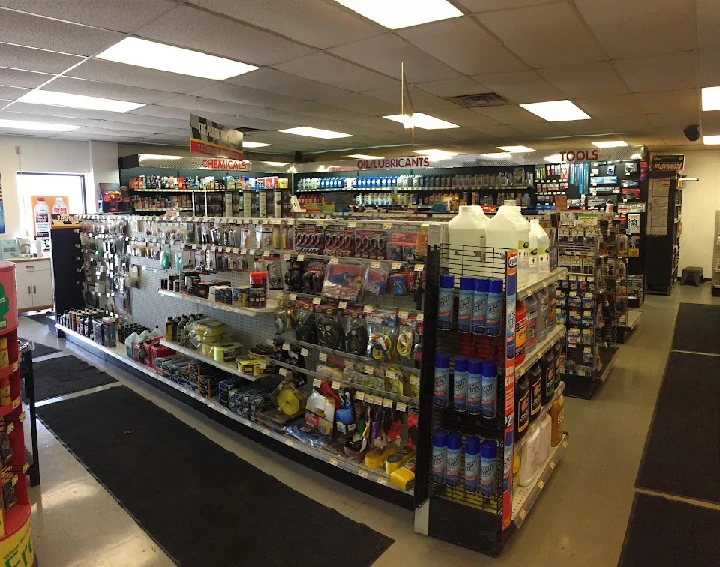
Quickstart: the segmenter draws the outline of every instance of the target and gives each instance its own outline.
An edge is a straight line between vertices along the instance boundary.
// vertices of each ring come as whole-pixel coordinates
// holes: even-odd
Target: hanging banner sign
[[[561,153],[561,160],[564,162],[597,161],[599,160],[599,152],[596,148],[595,150],[569,150],[565,152]]]
[[[384,169],[407,168],[430,167],[430,161],[428,157],[403,157],[399,158],[391,158],[372,160],[357,160],[357,168],[361,170],[370,169]]]
[[[654,155],[652,158],[651,169],[657,171],[682,171],[684,168],[684,160],[685,156],[682,154],[677,154],[673,155]]]
[[[235,129],[215,123],[205,118],[190,114],[190,121],[191,134],[190,141],[190,150],[196,153],[238,160],[242,160],[243,156],[243,133]]]

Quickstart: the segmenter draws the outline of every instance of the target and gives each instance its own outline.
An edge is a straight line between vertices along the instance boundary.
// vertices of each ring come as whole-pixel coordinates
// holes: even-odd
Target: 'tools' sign
[[[569,150],[560,154],[563,162],[595,161],[599,160],[599,152],[596,148],[595,150]]]

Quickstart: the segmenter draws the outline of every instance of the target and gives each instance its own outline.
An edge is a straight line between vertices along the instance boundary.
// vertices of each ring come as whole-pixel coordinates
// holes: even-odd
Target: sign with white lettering
[[[361,170],[370,169],[386,169],[407,168],[430,167],[430,161],[428,157],[402,157],[400,158],[391,158],[372,160],[358,160],[357,164],[357,168]]]
[[[190,141],[190,148],[192,152],[238,160],[243,160],[243,150],[242,145],[243,135],[241,131],[215,123],[205,118],[190,114],[190,121],[191,134]]]

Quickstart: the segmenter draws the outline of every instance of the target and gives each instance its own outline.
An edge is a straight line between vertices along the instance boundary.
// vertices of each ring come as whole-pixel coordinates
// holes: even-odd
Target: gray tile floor
[[[566,422],[570,435],[570,447],[531,514],[498,561],[413,532],[413,514],[349,488],[275,454],[218,425],[179,402],[69,344],[68,350],[105,370],[126,385],[178,417],[229,450],[292,487],[322,503],[395,539],[388,551],[376,562],[376,566],[417,565],[515,565],[531,563],[536,566],[617,565],[635,490],[634,483],[673,334],[673,329],[679,301],[720,304],[720,298],[712,298],[707,284],[699,288],[678,287],[672,297],[650,296],[644,305],[642,321],[621,350],[615,369],[592,401],[566,399]],[[42,486],[32,489],[34,546],[42,565],[67,566],[160,567],[174,563],[41,423],[38,423]],[[19,335],[63,349],[66,343],[47,333],[46,327],[23,317]]]

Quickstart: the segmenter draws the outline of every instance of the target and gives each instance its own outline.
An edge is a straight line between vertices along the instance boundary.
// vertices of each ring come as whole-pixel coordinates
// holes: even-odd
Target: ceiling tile
[[[0,85],[5,86],[9,86],[29,88],[35,88],[39,86],[43,83],[51,79],[52,75],[42,73],[22,71],[1,67],[0,68]]]
[[[95,59],[90,59],[66,74],[69,76],[87,79],[95,81],[113,83],[127,86],[161,90],[170,93],[185,93],[197,89],[208,84],[208,80],[204,79],[128,65]]]
[[[382,116],[394,113],[397,109],[395,105],[389,102],[380,100],[363,94],[351,92],[348,92],[340,96],[329,95],[325,97],[317,97],[317,100],[331,106],[342,108],[355,112],[377,116]]]
[[[602,118],[612,115],[621,115],[643,114],[642,110],[634,96],[630,94],[624,95],[601,95],[597,94],[592,97],[581,98],[574,100],[574,103],[593,118]]]
[[[13,101],[22,96],[27,92],[29,92],[29,89],[22,88],[10,86],[0,86],[0,99]]]
[[[356,119],[362,119],[368,115],[348,110],[344,108],[340,108],[315,101],[306,101],[300,103],[296,111],[303,115],[315,117],[329,118],[341,121],[346,121],[354,115]]]
[[[679,133],[681,133],[684,127],[690,124],[697,124],[698,120],[698,114],[694,112],[686,112],[661,113],[653,114],[648,114],[647,116],[652,125],[657,128],[677,128]]]
[[[702,112],[701,123],[702,133],[706,135],[720,135],[720,112],[714,111],[707,112]],[[688,124],[695,123],[699,123],[696,119],[694,122],[688,122]]]
[[[695,49],[696,41],[694,22],[694,5],[692,0],[634,0],[630,2],[626,0],[575,0],[575,4],[585,20],[611,59],[657,55]]]
[[[117,115],[117,113],[103,111],[80,109],[47,105],[39,105],[16,102],[8,110],[12,109],[13,112],[21,112],[27,114],[38,114],[63,118],[109,119]]]
[[[459,3],[472,12],[477,12],[501,10],[507,10],[524,7],[545,4],[550,4],[558,0],[459,0]]]
[[[564,98],[562,92],[552,85],[535,71],[531,70],[511,73],[504,73],[488,75],[481,75],[474,78],[489,88],[512,102],[521,103],[526,103],[556,100]]]
[[[502,106],[473,108],[472,111],[488,117],[502,124],[513,125],[542,122],[543,120],[537,116],[516,105],[506,105]]]
[[[245,107],[241,104],[204,98],[198,96],[186,95],[176,95],[156,103],[160,106],[167,106],[173,108],[185,109],[191,113],[196,114],[201,113],[204,117],[206,112],[211,112],[230,115],[238,115]]]
[[[647,93],[639,93],[634,95],[644,113],[650,114],[655,113],[670,113],[678,111],[683,112],[699,112],[699,92],[695,89],[684,89],[682,90],[657,92]]]
[[[456,78],[460,76],[459,72],[392,33],[387,33],[380,36],[330,49],[329,52],[345,59],[374,70],[399,80],[401,75],[401,62],[404,62],[406,79],[413,83]]]
[[[189,119],[190,111],[184,108],[173,108],[169,106],[162,106],[149,104],[129,112],[128,114],[153,116],[161,118],[168,118],[182,120],[187,120],[189,125]]]
[[[112,131],[125,132],[152,133],[160,132],[165,130],[162,126],[136,123],[137,124],[118,122],[119,121],[101,120],[95,120],[91,126],[94,127],[101,128]]]
[[[501,39],[507,47],[535,68],[550,67],[564,64],[581,63],[602,60],[605,56],[600,45],[587,31],[568,1],[558,3],[478,14],[478,18],[487,28]]]
[[[559,131],[574,135],[601,134],[605,134],[607,131],[607,127],[601,120],[594,118],[591,119],[576,121],[556,123]]]
[[[318,52],[289,62],[273,65],[278,70],[322,83],[326,83],[341,88],[359,92],[368,91],[396,85],[399,81],[361,67],[328,54]]]
[[[82,58],[72,55],[67,55],[44,50],[12,45],[4,43],[0,43],[0,66],[31,71],[35,71],[49,73],[59,73],[82,61]]]
[[[460,108],[459,106],[442,98],[411,85],[408,89],[413,111],[431,114],[440,110],[456,110]],[[369,96],[381,99],[396,105],[393,114],[399,114],[401,110],[401,95],[400,84],[391,88],[378,89],[364,93]]]
[[[244,0],[240,3],[235,0],[190,0],[191,3],[277,33],[302,43],[322,49],[365,39],[382,34],[386,29],[350,11],[341,9],[337,4],[324,2],[320,0],[304,0],[300,2],[289,2],[285,0]],[[322,29],[319,29],[319,22],[322,22]]]
[[[12,120],[27,120],[45,123],[64,123],[76,125],[90,125],[100,121],[89,118],[63,117],[54,116],[49,114],[37,113],[32,113],[16,110],[15,105],[14,105],[5,110],[0,113],[0,117]]]
[[[256,65],[270,65],[286,61],[312,53],[312,49],[270,33],[236,22],[225,17],[213,15],[201,10],[187,6],[181,6],[164,17],[147,25],[136,32],[139,36],[217,55]]]
[[[5,42],[86,56],[95,55],[121,40],[123,36],[120,33],[98,29],[3,9],[0,12],[0,42]]]
[[[131,101],[138,103],[155,103],[168,98],[172,94],[157,90],[144,89],[109,83],[98,82],[61,76],[47,85],[43,90],[53,91],[119,100]]]
[[[329,97],[341,97],[351,92],[330,85],[304,78],[268,67],[264,67],[252,72],[229,79],[225,82],[255,89],[293,96],[298,96],[307,100],[317,100]]]
[[[124,32],[133,32],[139,28],[141,23],[155,19],[177,6],[172,0],[154,0],[150,3],[146,0],[114,0],[106,2],[99,6],[97,0],[21,0],[0,0],[0,5],[12,8],[19,8],[24,11],[76,23]]]
[[[720,47],[698,50],[699,68],[698,78],[699,82],[699,87],[716,86],[720,86]]]
[[[542,121],[540,122],[529,122],[515,125],[514,127],[526,134],[541,137],[548,137],[561,136],[567,133],[562,124],[553,122]],[[581,131],[586,131],[587,127],[586,125]]]
[[[692,88],[696,86],[696,57],[694,52],[683,52],[673,54],[648,57],[631,58],[613,61],[614,65],[630,88],[632,92],[646,92]]]
[[[526,70],[527,65],[505,48],[502,43],[493,37],[474,20],[468,17],[448,19],[399,30],[398,34],[431,55],[444,62],[451,67],[469,75]]]
[[[189,114],[187,117],[180,119],[165,117],[160,117],[149,115],[143,115],[128,113],[123,113],[113,117],[106,118],[109,120],[126,124],[140,124],[156,126],[163,128],[183,128],[187,132],[189,132]]]
[[[244,105],[260,106],[289,111],[294,111],[302,105],[303,101],[299,98],[258,90],[237,85],[220,83],[215,83],[195,91],[190,94],[204,98],[236,103]]]
[[[442,110],[436,113],[437,117],[456,124],[462,128],[474,128],[483,131],[485,127],[491,128],[498,125],[498,122],[489,117],[465,108],[460,108],[452,110]]]
[[[448,97],[489,92],[491,89],[469,77],[459,77],[461,78],[415,84],[418,88],[441,97]]]
[[[628,88],[609,62],[594,62],[580,65],[566,65],[545,69],[538,69],[538,73],[546,79],[569,98],[574,98],[595,95],[599,92],[608,92],[614,94],[620,94],[629,92]]]
[[[697,18],[698,48],[705,48],[714,47],[720,45],[720,35],[717,33],[720,28],[720,4],[715,0],[696,0]]]

